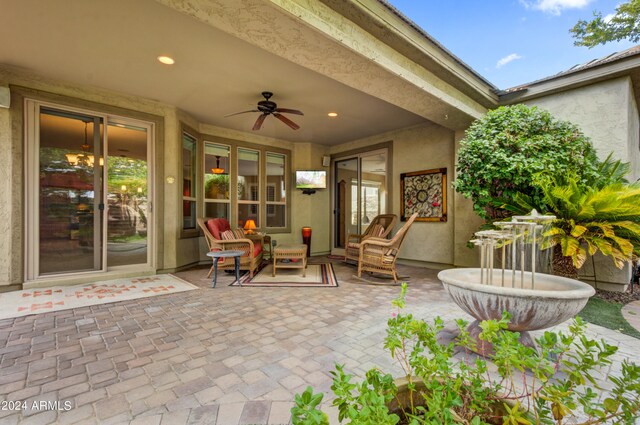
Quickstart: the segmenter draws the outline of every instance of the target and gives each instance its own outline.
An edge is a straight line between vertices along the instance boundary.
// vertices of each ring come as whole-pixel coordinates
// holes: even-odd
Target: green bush
[[[477,342],[466,330],[467,323],[461,320],[456,322],[459,332],[457,341],[442,345],[436,338],[445,325],[439,317],[431,325],[409,314],[403,314],[407,285],[403,284],[401,295],[392,303],[399,310],[389,320],[384,345],[403,370],[409,397],[401,397],[393,377],[375,368],[368,371],[361,383],[352,383],[352,375],[346,373],[339,364],[332,373],[334,400],[340,422],[355,425],[395,425],[402,421],[413,425],[456,424],[561,425],[567,423],[584,425],[607,424],[634,424],[640,413],[640,366],[624,361],[620,365],[620,376],[609,376],[606,389],[599,387],[599,380],[610,367],[618,348],[605,342],[589,339],[585,334],[585,325],[578,316],[566,333],[545,332],[536,340],[537,350],[519,343],[519,333],[508,331],[509,315],[504,313],[502,319],[481,322],[480,340],[492,344],[495,353],[490,357],[492,368],[487,360],[469,354]],[[300,395],[296,395],[292,415],[293,425],[328,425],[327,416],[319,409],[323,396],[309,387]],[[399,406],[399,411],[390,411],[389,407],[394,399]]]
[[[457,175],[454,185],[455,190],[473,201],[475,211],[484,219],[493,219],[505,217],[504,212],[495,208],[491,201],[494,197],[509,200],[518,192],[531,197],[534,202],[542,200],[542,191],[533,185],[533,175],[542,172],[559,177],[573,173],[581,180],[587,181],[596,178],[599,163],[592,145],[588,138],[573,124],[553,118],[549,112],[533,107],[522,105],[501,107],[490,111],[482,118],[474,122],[467,131],[458,154]]]

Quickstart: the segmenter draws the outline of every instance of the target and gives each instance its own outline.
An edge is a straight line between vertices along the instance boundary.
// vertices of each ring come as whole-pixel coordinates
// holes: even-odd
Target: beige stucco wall
[[[16,240],[11,237],[13,225],[12,203],[9,198],[13,181],[12,175],[15,168],[13,157],[10,109],[6,108],[0,108],[0,149],[4,154],[0,156],[0,193],[4,202],[0,202],[0,285],[6,285],[15,281],[11,265],[12,257],[12,251],[20,248],[19,243],[16,247]]]
[[[292,220],[291,235],[277,235],[279,242],[296,243],[302,243],[301,230],[303,226],[312,226],[311,254],[324,254],[330,252],[330,195],[331,181],[328,175],[326,190],[317,190],[313,195],[304,195],[301,190],[292,190]],[[308,169],[321,170],[329,170],[322,166],[322,156],[327,155],[328,147],[316,144],[304,143],[295,145],[294,158],[291,171]]]
[[[331,148],[332,155],[337,156],[341,153],[389,141],[393,142],[392,174],[390,181],[393,198],[391,202],[391,212],[400,216],[400,174],[409,172],[446,167],[448,184],[447,195],[448,222],[415,222],[406,237],[400,253],[399,259],[437,265],[451,265],[454,261],[454,204],[453,195],[450,183],[454,173],[454,132],[436,124],[428,123],[422,125],[383,134],[355,141]],[[395,230],[399,229],[404,223],[399,221]]]
[[[629,158],[632,168],[631,175],[629,181],[635,181],[640,179],[640,119],[634,91],[630,81],[629,82],[629,90],[627,98],[628,104],[628,146]]]
[[[549,111],[557,118],[569,121],[579,126],[585,134],[591,138],[600,158],[604,158],[612,151],[616,159],[633,163],[635,168],[632,172],[633,181],[639,176],[638,159],[639,154],[638,137],[630,137],[633,132],[637,132],[638,115],[631,80],[627,76],[616,79],[592,84],[587,86],[565,91],[526,101],[527,105],[540,107]]]
[[[471,200],[465,198],[451,189],[451,193],[454,193],[454,212],[453,216],[454,220],[454,265],[460,267],[478,267],[480,263],[479,259],[480,255],[479,249],[475,248],[469,248],[467,244],[474,234],[484,222],[473,210],[473,204]],[[464,131],[457,131],[455,134],[455,148],[456,164],[460,145],[460,141],[464,138]]]
[[[602,160],[612,151],[615,158],[632,164],[629,180],[634,181],[640,177],[640,160],[638,110],[631,81],[627,76],[593,84],[587,86],[565,91],[526,101],[527,105],[535,105],[549,111],[557,118],[569,121],[579,126],[585,134],[591,138],[599,156]],[[600,288],[607,289],[617,289],[610,284],[628,284],[630,277],[630,267],[626,266],[621,270],[616,269],[609,258],[598,255],[594,258],[595,266],[595,278]],[[592,281],[594,274],[591,259],[588,259],[581,273],[583,279]]]

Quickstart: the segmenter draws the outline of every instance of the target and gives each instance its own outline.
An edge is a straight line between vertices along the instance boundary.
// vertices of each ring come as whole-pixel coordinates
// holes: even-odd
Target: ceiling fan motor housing
[[[227,116],[237,115],[252,112],[260,112],[261,114],[257,119],[252,129],[253,130],[259,130],[267,116],[272,115],[294,130],[301,128],[297,124],[282,114],[283,113],[288,113],[300,115],[304,115],[301,111],[293,109],[283,108],[278,108],[276,103],[269,100],[274,94],[271,92],[265,91],[261,93],[265,100],[257,102],[257,109],[239,112]]]
[[[268,113],[273,113],[277,107],[277,104],[274,102],[266,100],[258,102],[259,103],[257,107],[259,111],[265,113],[270,114]]]

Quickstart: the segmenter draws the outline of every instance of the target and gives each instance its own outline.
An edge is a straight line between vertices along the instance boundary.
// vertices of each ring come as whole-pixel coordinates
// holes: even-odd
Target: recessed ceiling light
[[[172,58],[168,56],[158,56],[157,58],[159,62],[160,62],[167,65],[173,65],[175,62],[176,61]]]
[[[329,112],[327,115],[330,117],[336,117],[339,115],[335,112]]]

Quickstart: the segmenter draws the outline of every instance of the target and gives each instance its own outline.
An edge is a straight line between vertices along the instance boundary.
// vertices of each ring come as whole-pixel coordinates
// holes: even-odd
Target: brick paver
[[[329,372],[337,361],[360,378],[370,366],[378,365],[393,373],[400,374],[382,348],[387,320],[392,311],[390,302],[399,292],[398,287],[365,285],[354,278],[355,268],[334,262],[340,288],[249,288],[229,287],[233,277],[221,272],[217,288],[212,289],[204,268],[181,272],[179,276],[199,286],[200,290],[4,320],[0,324],[0,400],[25,401],[69,401],[71,409],[0,412],[0,423],[132,424],[287,424],[294,395],[310,384],[318,390],[329,391],[331,380]],[[407,309],[428,321],[439,315],[449,322],[465,315],[449,299],[436,278],[437,271],[400,265],[400,275],[411,276]],[[589,335],[615,343],[620,349],[615,366],[625,357],[634,358],[640,350],[640,340],[590,324]],[[625,308],[627,320],[640,319],[640,302]],[[338,414],[330,405],[331,398],[327,395],[323,404],[334,424]]]

